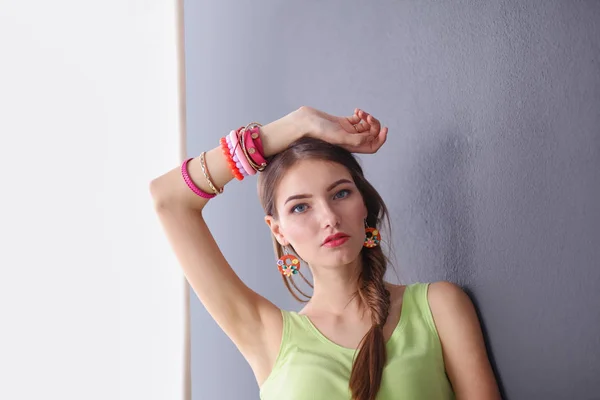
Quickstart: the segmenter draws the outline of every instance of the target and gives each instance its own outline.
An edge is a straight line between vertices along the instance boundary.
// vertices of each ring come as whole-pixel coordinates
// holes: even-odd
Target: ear
[[[272,216],[266,215],[264,218],[265,222],[269,227],[272,233],[273,234],[280,245],[285,246],[289,245],[289,243],[285,238],[281,231],[281,227],[278,221]]]

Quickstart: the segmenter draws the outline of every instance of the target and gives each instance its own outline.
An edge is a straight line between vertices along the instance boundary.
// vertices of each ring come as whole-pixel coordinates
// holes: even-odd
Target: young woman
[[[220,140],[219,146],[192,159],[152,181],[150,188],[162,224],[190,285],[209,313],[235,344],[253,369],[263,400],[353,399],[360,400],[385,399],[500,399],[498,388],[489,362],[476,313],[468,297],[458,286],[445,281],[397,286],[384,281],[387,259],[380,246],[381,236],[379,229],[384,219],[389,223],[386,206],[378,193],[364,177],[363,172],[352,153],[374,153],[385,143],[388,131],[375,117],[357,108],[352,116],[337,117],[306,106],[301,108],[263,127],[254,123],[231,132]],[[265,221],[272,233],[278,261],[273,267],[296,298],[310,299],[299,313],[280,310],[272,303],[247,287],[228,264],[203,219],[203,208],[210,199],[223,192],[223,187],[234,178],[240,180],[258,173],[259,197],[265,212]],[[313,277],[313,293],[310,298],[297,284],[307,265]]]

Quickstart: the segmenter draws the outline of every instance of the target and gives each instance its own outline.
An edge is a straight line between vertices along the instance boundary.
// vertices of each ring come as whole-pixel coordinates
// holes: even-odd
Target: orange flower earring
[[[300,261],[295,255],[289,254],[286,246],[283,247],[284,253],[285,254],[278,259],[277,264],[279,270],[281,274],[285,276],[290,277],[295,274],[298,274],[300,267]]]
[[[372,248],[377,246],[380,244],[381,238],[379,231],[377,228],[369,227],[367,222],[365,218],[365,238],[363,246],[368,248]]]

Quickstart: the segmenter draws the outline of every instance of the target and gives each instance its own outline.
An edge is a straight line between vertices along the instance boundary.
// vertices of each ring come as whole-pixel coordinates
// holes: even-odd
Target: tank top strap
[[[437,336],[437,332],[427,295],[430,282],[417,282],[409,285],[410,289],[408,292],[410,297],[408,304],[410,309],[409,314],[417,314],[423,320],[434,335]]]
[[[277,371],[288,355],[292,347],[298,347],[298,341],[301,341],[305,335],[306,329],[305,324],[302,319],[302,316],[295,312],[281,309],[281,312],[283,320],[283,327],[282,338],[278,355],[274,366],[273,371]]]
[[[307,326],[303,316],[293,311],[281,310],[283,316],[284,332],[284,337],[287,332],[287,338],[288,342],[295,339],[308,332]]]

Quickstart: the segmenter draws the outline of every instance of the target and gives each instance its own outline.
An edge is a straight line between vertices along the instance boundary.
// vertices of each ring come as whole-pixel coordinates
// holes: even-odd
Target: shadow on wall
[[[469,132],[462,134],[460,129],[448,131],[428,142],[435,144],[422,154],[417,167],[419,175],[416,179],[421,183],[417,195],[417,200],[423,220],[421,237],[430,242],[424,245],[431,250],[435,261],[431,267],[436,270],[429,272],[439,280],[452,281],[462,287],[472,300],[479,318],[490,361],[500,388],[502,398],[506,398],[502,383],[496,367],[496,363],[489,344],[487,329],[481,316],[475,295],[469,287],[469,283],[475,280],[477,269],[473,262],[476,249],[476,238],[474,220],[476,201],[476,189],[472,180],[478,148],[477,143]]]
[[[425,153],[419,161],[418,170],[419,174],[416,178],[420,184],[416,200],[423,218],[423,239],[429,241],[428,245],[436,259],[432,268],[436,268],[435,275],[440,277],[440,280],[451,280],[462,286],[471,281],[477,270],[472,263],[476,245],[475,231],[473,222],[475,193],[471,179],[474,156],[473,141],[456,130],[448,132],[433,140],[434,146]]]

